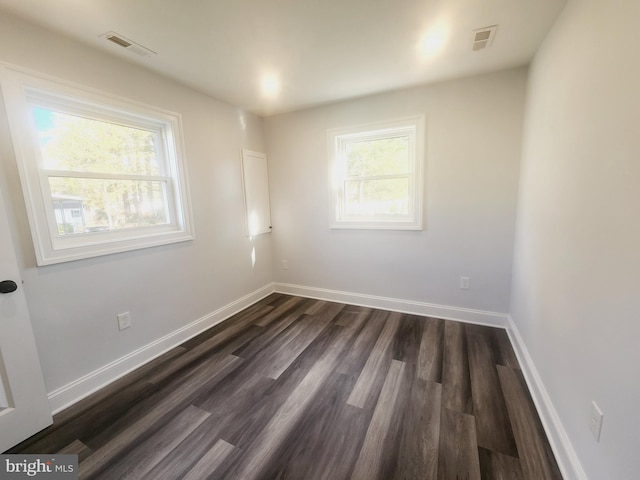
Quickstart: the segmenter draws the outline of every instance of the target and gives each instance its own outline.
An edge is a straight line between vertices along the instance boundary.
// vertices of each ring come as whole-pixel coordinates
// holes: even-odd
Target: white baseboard
[[[506,328],[540,417],[565,480],[588,480],[556,412],[534,364],[513,320],[507,314],[370,295],[289,284],[269,284],[194,321],[187,325],[49,393],[48,396],[53,415],[61,411],[182,343],[275,292],[368,307],[497,327]]]
[[[275,291],[288,294],[388,310],[505,328],[507,320],[506,314],[383,297],[295,285],[277,283],[267,285],[211,313],[204,316],[181,328],[134,351],[49,393],[48,397],[53,415],[61,411],[182,343],[255,303]]]
[[[565,480],[588,480],[574,449],[555,409],[539,374],[515,323],[509,315],[507,321],[507,332],[521,367],[530,392],[562,474]]]
[[[501,313],[457,307],[400,299],[319,288],[281,283],[274,283],[275,292],[355,305],[439,318],[502,328],[506,328],[508,315]]]
[[[274,291],[273,284],[269,284],[208,314],[175,331],[144,346],[120,358],[49,393],[48,397],[53,415],[61,411],[116,380],[193,337],[217,324],[266,297]]]

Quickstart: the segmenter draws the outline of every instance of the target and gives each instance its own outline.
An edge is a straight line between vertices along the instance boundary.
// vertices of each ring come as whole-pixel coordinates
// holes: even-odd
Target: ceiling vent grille
[[[147,56],[156,55],[157,53],[115,32],[109,32],[100,36],[100,37],[105,39],[140,56]]]
[[[478,51],[490,47],[493,41],[496,32],[498,27],[497,25],[494,25],[474,30],[474,36],[472,48],[473,51]]]

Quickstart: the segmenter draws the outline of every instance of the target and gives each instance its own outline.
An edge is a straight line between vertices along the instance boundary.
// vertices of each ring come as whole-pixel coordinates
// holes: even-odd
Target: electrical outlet
[[[592,400],[590,417],[589,424],[590,429],[596,441],[600,442],[599,441],[602,425],[604,415],[600,409],[594,401]]]
[[[131,322],[130,315],[129,311],[121,314],[117,315],[118,327],[120,331],[131,327]]]
[[[288,260],[281,260],[281,266],[283,270],[288,270]]]
[[[470,288],[470,277],[466,276],[461,276],[460,279],[460,289],[469,290]]]

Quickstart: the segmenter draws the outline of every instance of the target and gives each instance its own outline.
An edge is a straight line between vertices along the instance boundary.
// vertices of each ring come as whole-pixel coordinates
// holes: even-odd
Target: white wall
[[[241,148],[264,151],[262,120],[130,64],[9,16],[0,15],[0,60],[15,64],[182,114],[196,236],[195,241],[43,267],[36,266],[16,164],[3,108],[0,104],[0,168],[2,185],[13,222],[13,233],[48,392],[54,390],[270,283],[272,279],[269,235],[255,238],[253,242],[246,238],[241,181]],[[130,311],[133,327],[120,333],[117,328],[116,313]],[[256,249],[256,265],[252,268],[251,253],[254,245]]]
[[[496,312],[508,312],[509,306],[512,259],[526,75],[525,68],[502,72],[379,95],[267,118],[264,123],[269,157],[274,245],[274,271],[277,282]],[[425,210],[424,231],[330,230],[327,146],[327,129],[397,118],[422,113],[426,115]],[[471,289],[467,292],[459,289],[459,275],[471,276]],[[288,260],[289,270],[280,269],[281,259]]]
[[[547,390],[551,401],[590,480],[633,480],[640,475],[639,437],[640,427],[640,320],[640,279],[640,105],[640,51],[637,38],[637,22],[640,17],[640,2],[624,0],[583,0],[570,2],[538,53],[531,68],[526,114],[511,314]],[[595,400],[605,414],[600,443],[596,443],[588,428],[590,401]]]
[[[637,292],[640,246],[640,134],[640,51],[637,47],[634,19],[640,18],[640,3],[621,0],[572,0],[537,55],[527,82],[527,69],[518,69],[384,94],[273,117],[263,120],[139,68],[9,16],[0,15],[0,60],[19,65],[181,113],[183,117],[189,174],[197,237],[196,241],[44,267],[36,265],[4,109],[0,104],[0,181],[9,213],[48,390],[58,388],[273,281],[504,313],[510,313],[583,467],[591,479],[634,479],[640,469],[636,436],[640,429],[639,324],[640,296]],[[417,114],[426,113],[425,229],[421,232],[330,231],[326,129]],[[240,167],[240,148],[268,151],[274,233],[251,240],[245,239]],[[606,415],[600,442],[596,444],[587,428],[590,400],[596,400]],[[115,314],[130,310],[134,327],[121,333],[117,330]],[[471,276],[471,291],[458,289],[459,275]],[[289,271],[280,269],[280,259],[288,259]],[[256,248],[257,264],[251,267],[252,246]],[[521,169],[520,154],[524,114],[524,135]]]

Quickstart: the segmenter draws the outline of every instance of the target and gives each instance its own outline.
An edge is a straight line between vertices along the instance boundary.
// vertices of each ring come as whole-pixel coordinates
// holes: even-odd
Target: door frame
[[[52,417],[25,295],[23,289],[17,260],[2,192],[0,188],[0,280],[13,280],[19,288],[11,293],[0,294],[0,379],[3,383],[3,394],[0,398],[1,405],[0,416],[0,452],[5,451],[50,425],[52,421]]]

